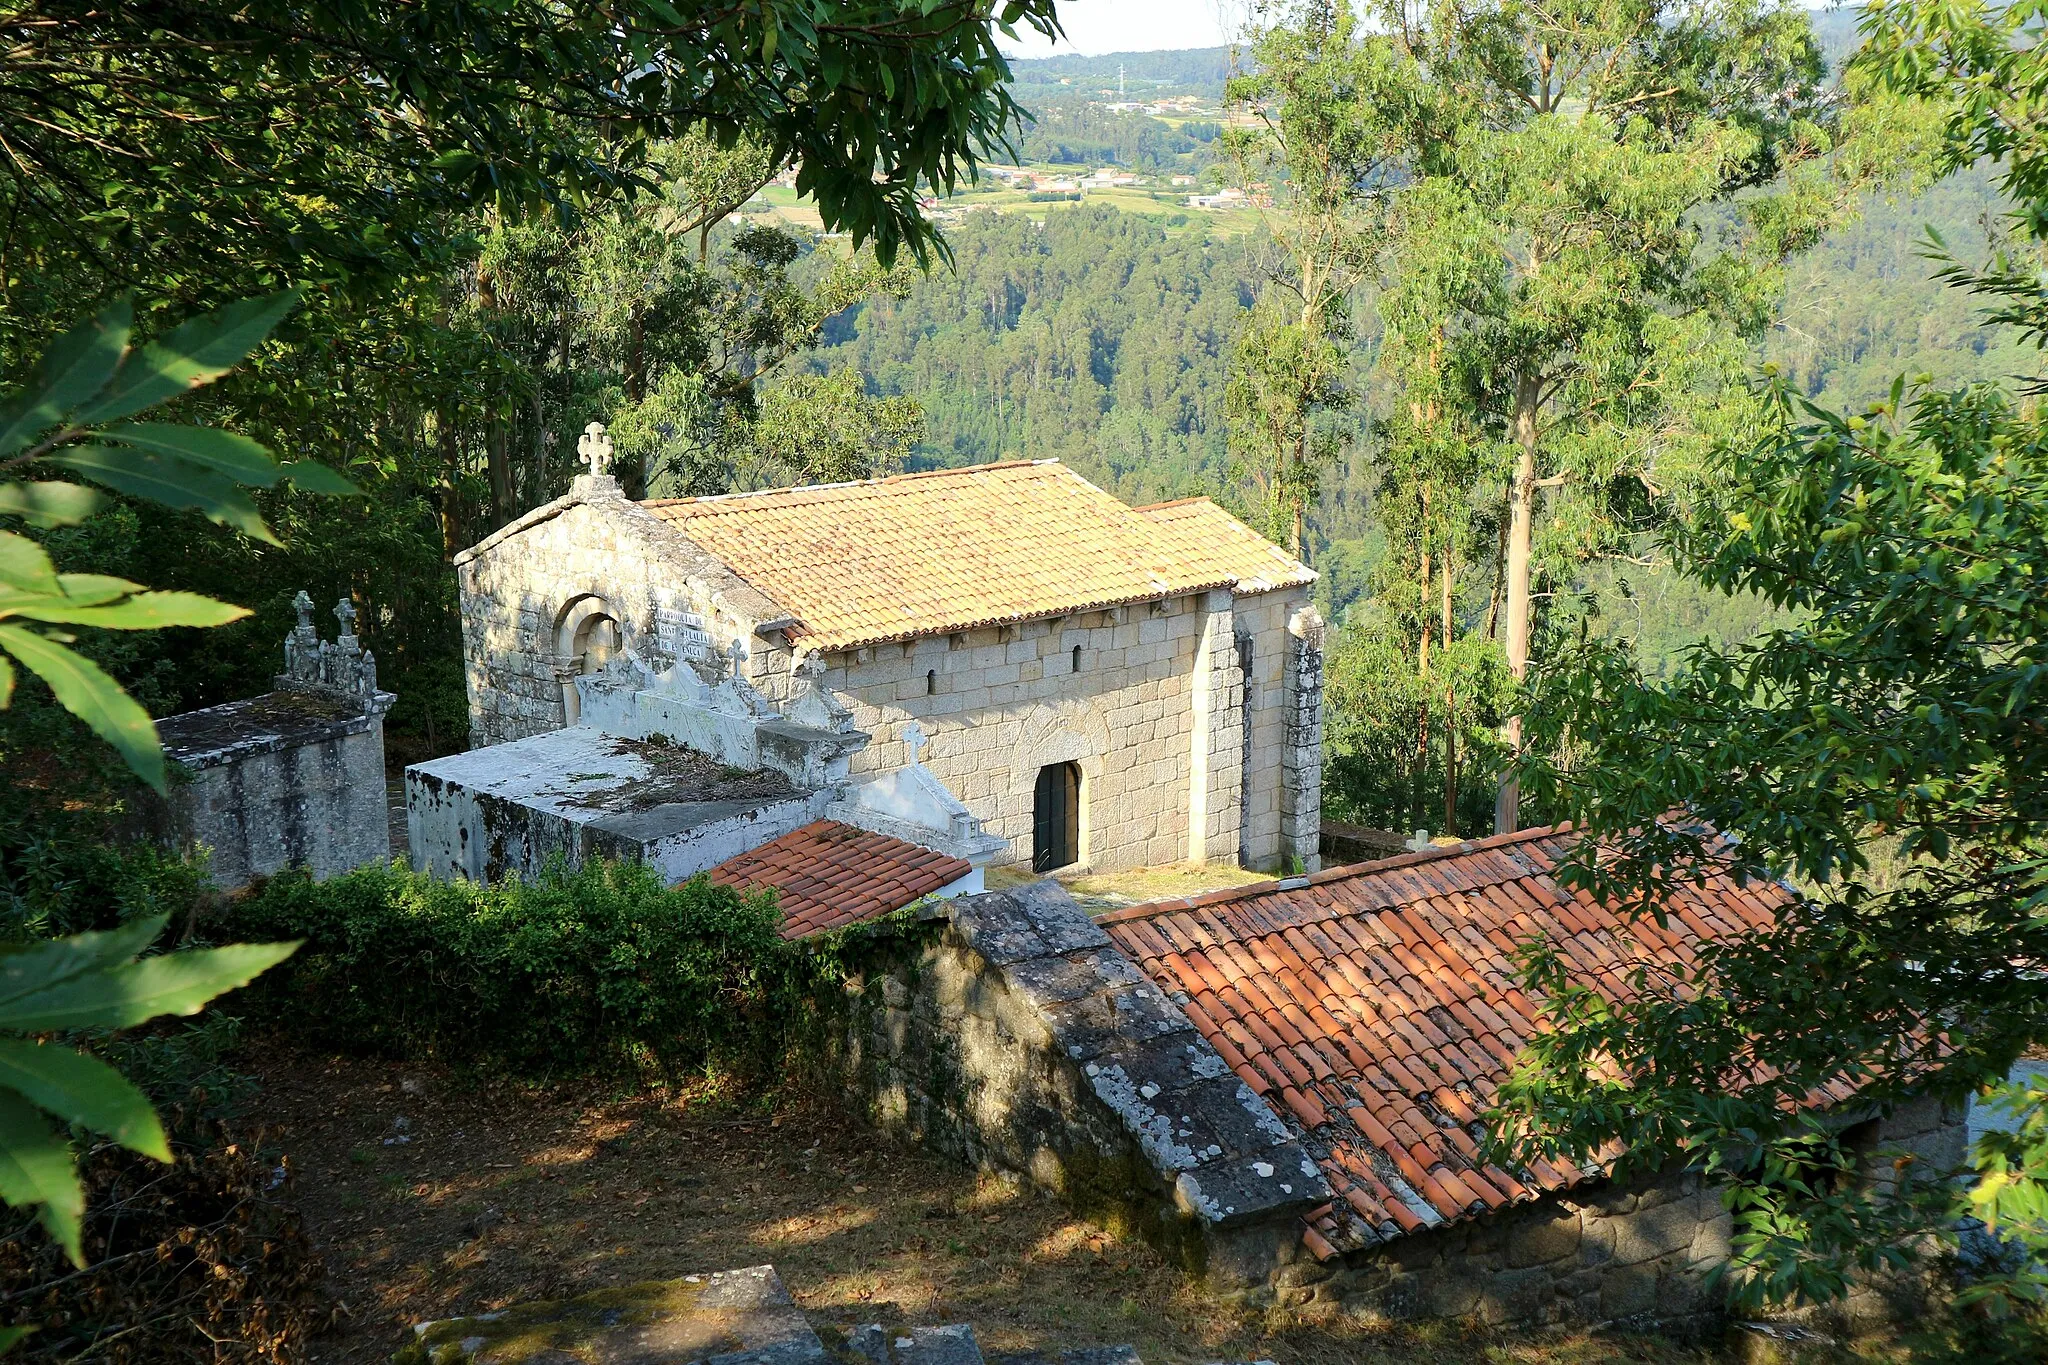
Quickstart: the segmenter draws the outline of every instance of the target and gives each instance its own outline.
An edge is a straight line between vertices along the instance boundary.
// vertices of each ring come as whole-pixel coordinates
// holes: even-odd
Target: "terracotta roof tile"
[[[1406,1232],[1471,1216],[1577,1184],[1590,1173],[1547,1161],[1516,1173],[1481,1164],[1473,1130],[1524,1043],[1544,1025],[1516,983],[1514,957],[1520,942],[1534,934],[1558,946],[1583,979],[1612,994],[1628,990],[1627,971],[1636,962],[1689,962],[1702,939],[1763,927],[1787,899],[1781,887],[1719,880],[1683,892],[1666,925],[1629,920],[1556,882],[1551,869],[1576,840],[1568,831],[1536,831],[1317,873],[1286,888],[1271,882],[1113,912],[1099,922],[1165,991],[1190,999],[1189,1017],[1242,1079],[1299,1127],[1340,1199],[1308,1216],[1305,1243],[1325,1259]]]
[[[1055,461],[1000,463],[866,481],[642,503],[788,611],[798,622],[791,633],[818,650],[831,650],[1154,599],[1220,586],[1251,594],[1314,581],[1315,573],[1204,498],[1133,510]]]
[[[819,820],[711,868],[708,874],[712,882],[745,890],[776,889],[783,916],[782,934],[789,939],[886,915],[964,877],[972,870],[969,862],[897,839],[833,821]]]

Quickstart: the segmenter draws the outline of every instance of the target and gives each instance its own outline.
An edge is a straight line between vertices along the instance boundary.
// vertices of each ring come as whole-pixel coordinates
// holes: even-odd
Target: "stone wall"
[[[588,664],[574,653],[575,629],[596,619],[615,622],[623,644],[647,660],[666,655],[706,660],[727,654],[735,643],[753,652],[756,630],[773,625],[780,609],[674,529],[624,497],[610,477],[577,478],[572,493],[524,516],[455,558],[460,596],[472,748],[507,742],[570,724],[574,679]]]
[[[281,690],[254,698],[165,718],[157,727],[173,771],[169,802],[159,819],[167,841],[180,850],[209,849],[212,881],[226,891],[255,879],[301,865],[321,879],[391,857],[390,828],[384,769],[383,718],[393,699],[390,693],[374,693],[366,702],[307,691]]]
[[[876,737],[853,770],[883,772],[907,759],[902,727],[914,719],[931,739],[922,761],[1027,863],[1031,855],[1033,794],[1038,771],[1048,764],[1075,761],[1082,772],[1081,861],[1102,868],[1171,863],[1194,857],[1272,867],[1282,858],[1283,751],[1293,699],[1288,687],[1286,620],[1308,600],[1302,589],[1235,599],[1223,591],[827,655],[823,682],[851,704],[855,725]],[[1251,687],[1244,683],[1242,638],[1250,640]]]
[[[1109,1225],[1143,1235],[1193,1268],[1211,1267],[1231,1231],[1286,1226],[1330,1193],[1306,1152],[1169,1001],[1054,884],[1044,883],[948,901],[911,933],[867,945],[864,971],[853,978],[821,1064],[880,1130],[978,1167],[1032,1183]]]
[[[1270,1275],[1276,1299],[1284,1307],[1384,1318],[1471,1317],[1494,1324],[1603,1323],[1681,1333],[1710,1329],[1723,1320],[1723,1304],[1707,1277],[1729,1255],[1732,1220],[1716,1190],[1694,1173],[1681,1171],[1625,1187],[1603,1181],[1458,1225],[1411,1234],[1378,1248],[1319,1263],[1298,1247]],[[1907,1149],[1938,1165],[1961,1161],[1965,1135],[1961,1113],[1926,1098],[1848,1127],[1849,1146],[1864,1155],[1864,1179],[1882,1183],[1897,1179],[1888,1149]],[[1866,1281],[1842,1304],[1821,1315],[1833,1326],[1868,1327],[1899,1321],[1919,1304],[1914,1283]]]

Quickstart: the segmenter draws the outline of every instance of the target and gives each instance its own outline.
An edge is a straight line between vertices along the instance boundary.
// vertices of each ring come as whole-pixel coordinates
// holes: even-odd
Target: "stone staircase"
[[[413,1341],[393,1357],[393,1365],[1144,1365],[1133,1347],[1120,1346],[986,1356],[970,1324],[906,1327],[871,1322],[848,1331],[826,1326],[822,1336],[794,1302],[772,1266],[759,1266],[601,1291],[569,1300],[521,1305],[496,1312],[417,1324]]]

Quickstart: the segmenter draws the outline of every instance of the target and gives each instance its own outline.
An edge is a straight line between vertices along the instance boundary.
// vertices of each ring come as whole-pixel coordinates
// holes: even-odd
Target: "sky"
[[[1061,0],[1057,8],[1069,40],[1054,47],[1027,30],[1023,41],[1002,43],[1006,52],[1016,57],[1041,57],[1058,54],[1100,55],[1113,52],[1182,49],[1221,46],[1229,41],[1233,30],[1240,27],[1245,7],[1243,0]]]

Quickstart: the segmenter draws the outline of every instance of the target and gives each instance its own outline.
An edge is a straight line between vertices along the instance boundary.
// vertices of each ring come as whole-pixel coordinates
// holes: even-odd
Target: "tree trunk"
[[[488,421],[486,440],[487,457],[494,527],[508,522],[513,516],[514,495],[512,485],[512,473],[504,421],[495,412]]]
[[[1532,525],[1536,490],[1537,410],[1540,380],[1525,373],[1518,381],[1512,433],[1518,451],[1516,472],[1512,488],[1504,590],[1505,608],[1505,650],[1510,672],[1518,683],[1526,678],[1529,658]],[[1519,828],[1519,783],[1511,768],[1501,782],[1496,801],[1495,833],[1510,833]],[[1504,731],[1512,765],[1522,753],[1522,717],[1518,713],[1507,720]]]
[[[1306,564],[1304,553],[1304,509],[1299,498],[1298,484],[1290,484],[1282,470],[1281,485],[1283,490],[1292,488],[1288,495],[1291,501],[1291,553],[1298,560]],[[1302,416],[1302,426],[1295,443],[1295,458],[1297,469],[1306,465],[1307,420],[1305,412]]]
[[[514,497],[509,454],[507,447],[502,415],[494,410],[488,421],[486,431],[486,450],[487,470],[492,502],[492,523],[494,528],[510,520],[513,514]],[[478,297],[481,308],[488,314],[497,310],[494,275],[481,269],[478,275]]]
[[[646,396],[645,322],[643,313],[636,307],[631,318],[628,356],[624,376],[625,398],[638,405]],[[614,468],[626,497],[637,500],[646,496],[648,471],[643,458],[615,464]]]
[[[1428,605],[1433,575],[1428,539],[1430,504],[1430,490],[1425,486],[1420,492],[1420,546],[1418,586],[1420,625],[1418,659],[1418,675],[1428,675],[1432,625]]]
[[[1445,738],[1444,834],[1455,836],[1457,832],[1457,733],[1456,729],[1454,679],[1447,671],[1443,722]],[[1443,560],[1441,611],[1442,644],[1448,649],[1453,637],[1453,558],[1448,545]]]

